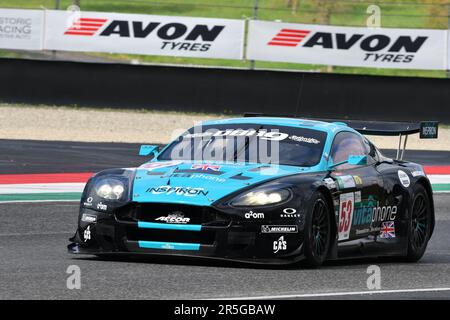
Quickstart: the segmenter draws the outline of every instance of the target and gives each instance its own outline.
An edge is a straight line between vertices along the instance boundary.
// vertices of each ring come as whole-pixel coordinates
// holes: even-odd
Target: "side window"
[[[368,155],[370,151],[370,146],[365,144],[360,136],[354,133],[350,132],[339,132],[336,136],[333,142],[330,154],[331,160],[333,164],[335,164],[347,160],[350,155]],[[344,164],[338,167],[340,169],[346,169],[354,167],[354,165]]]

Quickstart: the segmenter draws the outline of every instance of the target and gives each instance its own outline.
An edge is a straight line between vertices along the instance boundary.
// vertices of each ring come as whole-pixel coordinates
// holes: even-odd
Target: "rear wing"
[[[335,123],[343,124],[365,135],[388,136],[399,136],[399,141],[396,159],[403,159],[406,147],[408,136],[413,134],[420,133],[420,139],[438,139],[438,129],[439,121],[407,122],[398,122],[376,121],[355,120],[337,119],[309,118],[304,118],[304,119]],[[243,117],[259,117],[263,116],[276,117],[300,118],[296,116],[282,115],[267,115],[259,113],[245,113]]]

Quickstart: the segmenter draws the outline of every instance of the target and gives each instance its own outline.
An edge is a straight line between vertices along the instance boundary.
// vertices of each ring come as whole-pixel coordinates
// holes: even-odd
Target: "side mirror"
[[[334,164],[331,165],[327,168],[330,170],[334,169],[336,167],[347,163],[351,165],[367,165],[367,156],[365,155],[356,155],[358,156],[353,155],[349,155],[348,159],[344,161]]]
[[[158,154],[158,146],[154,145],[141,145],[139,153],[140,156],[148,156],[151,154],[153,154],[155,158]]]
[[[363,155],[358,156],[350,155],[347,160],[348,164],[355,165],[367,165],[367,156]]]

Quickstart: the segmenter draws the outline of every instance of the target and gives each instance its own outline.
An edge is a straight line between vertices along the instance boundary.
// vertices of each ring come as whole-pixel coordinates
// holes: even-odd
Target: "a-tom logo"
[[[264,219],[265,216],[264,213],[258,213],[251,211],[244,213],[244,217],[247,219]]]

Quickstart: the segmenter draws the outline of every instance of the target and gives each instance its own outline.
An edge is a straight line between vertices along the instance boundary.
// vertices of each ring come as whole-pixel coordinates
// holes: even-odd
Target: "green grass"
[[[380,6],[382,15],[381,22],[383,27],[446,29],[448,25],[448,11],[450,7],[450,0],[344,0],[259,0],[258,19],[265,20],[279,20],[285,22],[340,25],[345,26],[366,26],[366,20],[369,15],[365,12],[369,4],[376,4]],[[184,16],[228,18],[240,19],[253,17],[255,0],[107,0],[80,0],[82,10]],[[446,72],[440,71],[339,67],[330,68],[322,65],[310,65],[287,63],[257,62],[253,65],[257,68],[318,71],[323,72],[330,71],[338,73],[404,76],[436,77],[441,78],[446,77]],[[128,61],[134,59],[144,63],[159,63],[250,68],[250,62],[230,60],[152,56],[94,53],[98,56]],[[0,7],[19,8],[55,8],[55,0],[0,0]],[[61,9],[67,8],[73,1],[70,0],[61,0]],[[16,54],[3,51],[0,56],[16,57]]]

